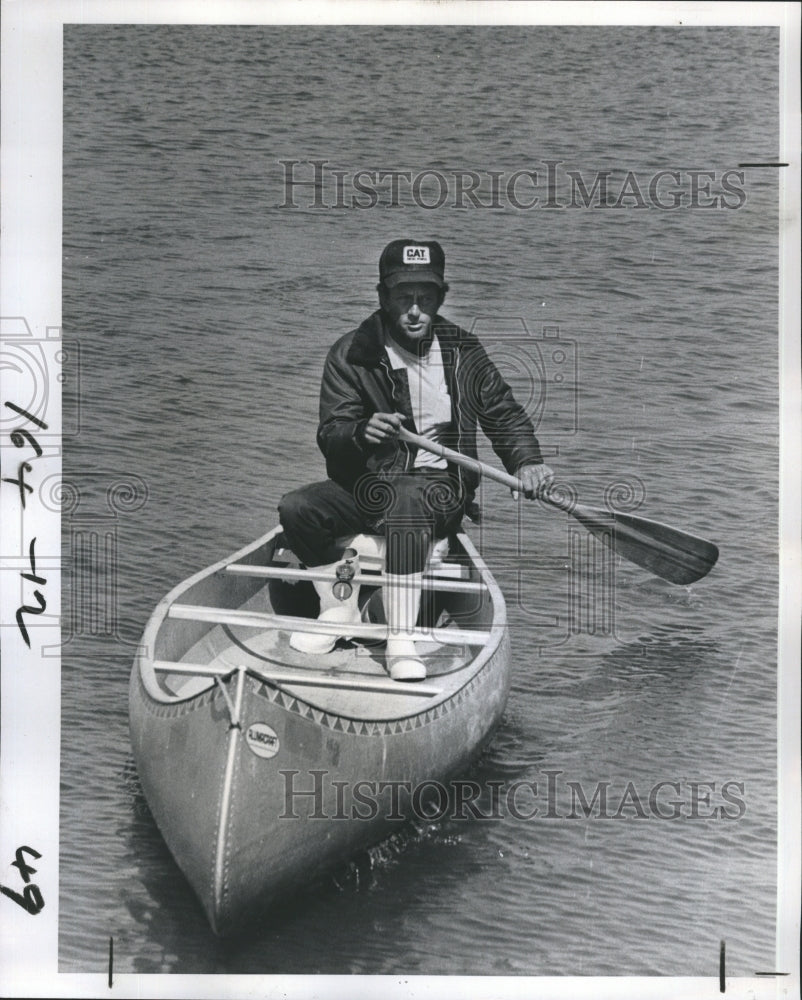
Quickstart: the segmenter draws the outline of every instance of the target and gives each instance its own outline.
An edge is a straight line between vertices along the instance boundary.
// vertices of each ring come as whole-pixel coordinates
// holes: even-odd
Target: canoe
[[[327,628],[316,620],[315,572],[301,567],[278,528],[174,588],[157,606],[146,627],[133,666],[130,687],[130,729],[134,755],[143,791],[164,840],[198,897],[216,934],[227,935],[268,914],[280,897],[377,843],[418,811],[478,755],[501,718],[509,690],[510,656],[505,604],[499,588],[466,533],[453,535],[448,556],[430,564],[424,579],[423,607],[414,642],[427,667],[427,679],[415,683],[392,681],[384,664],[386,627],[381,600],[383,574],[375,539],[358,535],[361,623],[349,627],[355,634],[324,657],[308,655],[291,649],[287,637],[300,625]]]

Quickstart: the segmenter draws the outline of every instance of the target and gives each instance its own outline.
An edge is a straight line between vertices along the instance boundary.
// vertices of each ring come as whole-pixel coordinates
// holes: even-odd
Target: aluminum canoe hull
[[[489,641],[472,653],[463,667],[449,672],[441,696],[362,694],[354,704],[314,687],[275,683],[243,668],[187,697],[165,697],[153,681],[152,664],[159,651],[159,630],[164,628],[165,609],[184,596],[190,584],[207,599],[221,566],[213,567],[177,588],[161,603],[150,622],[132,672],[130,688],[130,723],[133,751],[145,797],[169,849],[197,895],[216,934],[228,935],[267,915],[281,897],[384,838],[418,807],[411,794],[464,771],[489,739],[504,710],[510,684],[510,650],[503,599],[473,547],[464,540],[481,577],[488,582],[488,597],[479,617],[492,626]]]

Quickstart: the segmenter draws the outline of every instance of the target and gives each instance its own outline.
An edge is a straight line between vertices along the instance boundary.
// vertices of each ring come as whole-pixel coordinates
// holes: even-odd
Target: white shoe
[[[432,545],[429,557],[428,566],[429,568],[441,566],[444,559],[449,555],[450,547],[450,539],[447,537],[436,542]]]
[[[290,635],[289,644],[293,649],[309,654],[323,655],[331,652],[340,638],[351,638],[347,633],[347,625],[360,622],[360,612],[358,604],[359,586],[348,583],[349,578],[359,573],[359,562],[354,549],[348,549],[337,562],[314,568],[331,576],[330,580],[312,582],[320,598],[320,610],[317,621],[343,624],[342,635],[332,635],[327,633],[296,631]],[[352,591],[342,599],[336,595],[337,584],[347,583]]]
[[[386,650],[386,661],[389,674],[393,680],[402,681],[415,681],[425,679],[427,674],[425,665],[417,656],[414,642],[408,639],[397,638],[388,638]]]
[[[427,673],[425,665],[417,654],[414,641],[411,636],[416,625],[420,607],[422,584],[422,573],[404,575],[387,574],[387,581],[384,587],[383,598],[388,627],[388,636],[386,648],[386,667],[392,679],[400,681],[413,681],[425,679]]]

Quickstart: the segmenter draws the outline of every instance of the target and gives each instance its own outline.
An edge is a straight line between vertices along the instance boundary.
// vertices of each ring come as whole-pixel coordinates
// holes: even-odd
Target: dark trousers
[[[280,521],[290,548],[308,568],[334,562],[342,556],[343,548],[337,545],[337,538],[360,533],[383,533],[387,541],[386,572],[404,574],[422,571],[431,543],[458,529],[464,512],[464,502],[457,477],[446,470],[421,470],[381,478],[368,475],[360,480],[352,492],[330,480],[314,483],[285,494],[279,504]]]

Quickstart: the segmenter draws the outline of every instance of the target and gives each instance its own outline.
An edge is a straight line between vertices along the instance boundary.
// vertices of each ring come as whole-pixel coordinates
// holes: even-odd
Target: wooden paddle
[[[712,543],[667,525],[630,514],[585,506],[546,494],[539,498],[544,502],[573,516],[592,534],[626,559],[651,571],[656,575],[673,583],[690,584],[704,577],[716,563],[719,549]],[[501,483],[514,490],[523,492],[523,484],[515,477],[402,428],[398,438]]]

